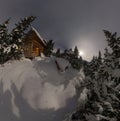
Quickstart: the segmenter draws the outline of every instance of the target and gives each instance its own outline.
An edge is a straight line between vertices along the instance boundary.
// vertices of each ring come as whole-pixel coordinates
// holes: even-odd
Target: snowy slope
[[[54,120],[60,121],[64,118],[65,114],[71,112],[75,109],[75,105],[77,100],[76,90],[75,86],[79,84],[83,81],[84,76],[80,71],[80,73],[70,67],[66,70],[67,71],[62,72],[57,69],[56,62],[55,64],[56,59],[55,57],[49,58],[44,58],[46,57],[40,58],[40,57],[31,61],[27,59],[23,59],[19,61],[13,61],[5,63],[4,66],[0,66],[0,117],[0,121],[52,121],[56,121]],[[6,115],[1,115],[1,114],[5,114]]]

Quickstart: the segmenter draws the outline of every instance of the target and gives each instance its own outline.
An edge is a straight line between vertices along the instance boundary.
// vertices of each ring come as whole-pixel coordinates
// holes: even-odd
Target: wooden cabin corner
[[[43,54],[46,48],[46,41],[43,40],[43,39],[39,34],[34,28],[30,28],[32,29],[28,32],[23,40],[24,42],[23,51],[24,49],[24,54],[26,58],[33,58],[41,55],[42,52]]]

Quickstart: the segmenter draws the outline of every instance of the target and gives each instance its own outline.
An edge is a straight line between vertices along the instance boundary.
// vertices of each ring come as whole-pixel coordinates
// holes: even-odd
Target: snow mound
[[[12,87],[13,83],[16,87],[18,91],[33,110],[49,110],[51,109],[55,111],[59,110],[66,107],[67,107],[68,100],[72,99],[76,94],[76,85],[80,84],[83,80],[83,76],[82,72],[79,73],[71,67],[68,69],[63,73],[59,72],[56,65],[55,61],[57,60],[61,69],[64,70],[69,64],[68,62],[62,59],[54,58],[56,57],[48,58],[42,57],[38,57],[32,61],[28,59],[23,58],[22,60],[18,61],[12,61],[4,64],[4,66],[0,66],[0,80],[3,84],[3,92],[10,91],[10,92],[12,96],[11,100],[12,108],[13,113],[17,116],[20,117],[20,112],[21,112],[15,101],[16,100],[16,96],[14,91],[13,91]],[[73,103],[71,106],[75,107]],[[66,108],[66,112],[68,109]],[[70,111],[70,106],[69,109]]]
[[[62,72],[66,70],[70,65],[70,63],[66,60],[62,58],[56,58],[56,60],[55,61],[58,67],[58,69],[62,71]]]
[[[120,69],[115,69],[114,71],[113,69],[112,75],[113,77],[120,78]]]
[[[14,101],[15,97],[13,92],[11,88],[13,83],[14,83],[18,90],[20,92],[24,84],[27,80],[31,81],[32,80],[38,81],[40,80],[40,76],[38,75],[36,71],[33,67],[33,65],[31,61],[26,59],[19,61],[14,61],[6,63],[3,67],[0,67],[0,80],[3,84],[3,92],[5,93],[6,91],[10,91],[12,96],[11,100],[12,106],[13,107],[12,110],[15,115],[19,116],[19,110]]]

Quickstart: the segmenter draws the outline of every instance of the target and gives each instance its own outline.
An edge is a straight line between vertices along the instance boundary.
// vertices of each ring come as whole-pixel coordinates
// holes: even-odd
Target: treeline
[[[78,69],[76,70],[80,70],[81,66],[82,68],[83,62],[82,58],[83,57],[79,56],[79,51],[76,45],[74,49],[75,50],[70,49],[66,49],[63,51],[62,52],[60,48],[58,48],[55,53],[54,50],[54,46],[55,42],[54,44],[53,40],[49,40],[47,43],[47,47],[44,53],[46,55],[44,56],[50,57],[51,55],[55,56],[59,58],[63,58],[69,61],[73,68]]]
[[[118,37],[116,32],[112,34],[111,32],[104,30],[104,31],[108,45],[112,51],[110,53],[106,47],[105,50],[104,55],[102,58],[100,51],[98,57],[93,57],[93,59],[84,67],[85,69],[85,81],[83,85],[79,88],[82,89],[83,87],[83,93],[85,97],[85,99],[81,101],[83,102],[79,102],[79,105],[77,109],[66,121],[77,121],[75,120],[84,121],[109,121],[120,121],[120,37]]]

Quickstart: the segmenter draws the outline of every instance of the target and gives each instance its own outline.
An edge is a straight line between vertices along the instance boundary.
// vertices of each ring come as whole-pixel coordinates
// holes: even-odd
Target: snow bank
[[[80,95],[79,99],[78,100],[80,105],[78,106],[82,108],[82,106],[83,108],[87,100],[87,97],[88,89],[86,88],[85,87]]]
[[[114,71],[113,69],[112,75],[113,77],[120,78],[120,69],[115,69]]]
[[[6,63],[2,66],[0,68],[0,79],[2,83],[3,81],[3,89],[5,93],[8,89],[11,93],[12,95],[11,104],[12,102],[13,113],[18,116],[20,116],[19,111],[20,113],[20,110],[17,106],[15,102],[15,96],[12,89],[11,88],[12,84],[14,83],[17,88],[17,90],[21,93],[23,97],[31,107],[35,110],[43,109],[41,110],[50,109],[57,110],[67,106],[66,105],[67,101],[76,95],[76,84],[77,84],[83,81],[83,75],[79,73],[75,70],[71,68],[70,68],[63,73],[59,72],[56,66],[55,62],[56,58],[52,57],[53,58],[47,58],[43,57],[45,58],[37,58],[33,61],[27,60],[29,59],[25,59],[18,61],[14,61]],[[63,65],[63,60],[60,59],[56,61],[59,61],[60,66],[62,69],[69,65],[68,63],[65,63],[65,66],[61,65],[61,61]]]
[[[55,62],[56,62],[58,69],[62,71],[62,72],[66,70],[70,65],[70,63],[66,60],[62,58],[56,58]]]
[[[15,84],[19,92],[20,92],[20,91],[22,88],[24,84],[27,80],[31,81],[32,80],[38,81],[40,80],[40,76],[38,75],[36,71],[33,67],[33,65],[31,61],[26,59],[19,61],[14,61],[6,63],[5,63],[3,67],[0,67],[0,81],[3,82],[3,90],[4,94],[8,89],[11,92],[12,96],[11,101],[13,109],[12,109],[14,114],[18,116],[19,116],[19,110],[15,104],[14,99],[15,98],[13,92],[11,88],[13,82]]]

